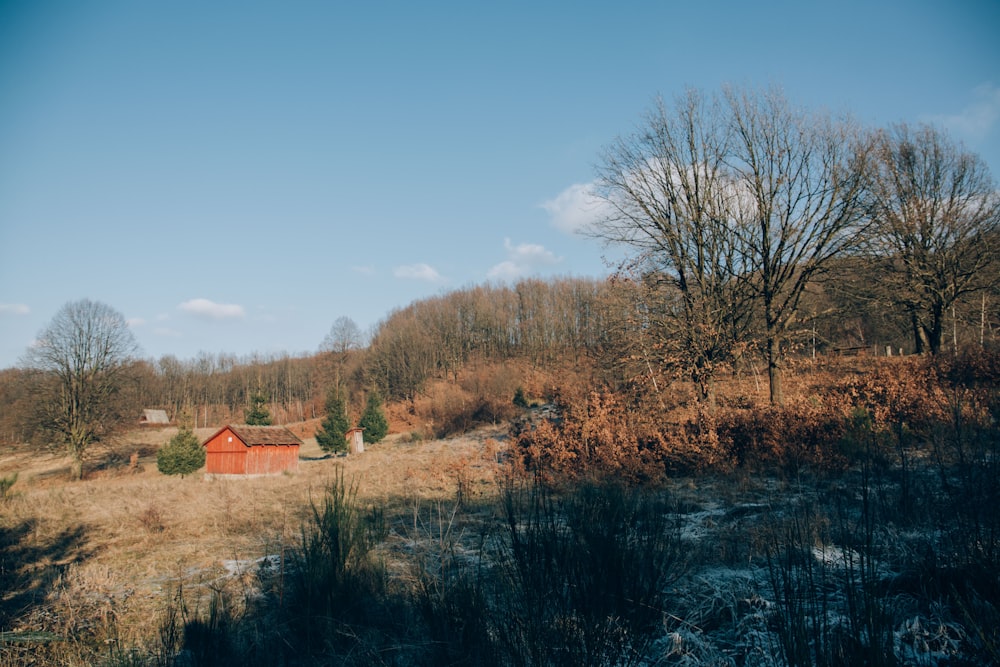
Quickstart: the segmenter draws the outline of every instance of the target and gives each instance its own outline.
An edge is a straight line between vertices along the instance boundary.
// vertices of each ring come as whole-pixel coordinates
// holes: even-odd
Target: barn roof
[[[210,440],[223,431],[229,429],[236,435],[248,446],[271,445],[303,445],[302,441],[284,426],[260,426],[238,425],[228,425],[219,430]]]
[[[169,424],[169,419],[165,410],[161,409],[144,409],[140,421],[147,424]]]

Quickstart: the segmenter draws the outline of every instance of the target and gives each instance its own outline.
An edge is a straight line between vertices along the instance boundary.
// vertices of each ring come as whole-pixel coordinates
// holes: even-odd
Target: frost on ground
[[[947,552],[947,531],[900,529],[890,523],[875,525],[862,514],[860,502],[848,509],[808,488],[781,493],[781,500],[752,498],[745,502],[729,502],[700,493],[697,505],[681,516],[680,534],[689,551],[688,572],[671,590],[671,607],[665,615],[663,633],[647,656],[647,665],[723,665],[763,667],[792,664],[858,664],[859,657],[890,653],[895,664],[934,667],[992,664],[989,630],[975,626],[986,623],[965,607],[960,591],[962,584],[946,584],[935,590],[914,577],[913,568],[930,555]],[[832,494],[840,498],[858,496],[848,482]],[[998,572],[986,573],[997,585]],[[986,609],[996,612],[995,599]]]
[[[247,574],[254,574],[267,575],[277,573],[280,569],[282,560],[281,555],[275,554],[263,556],[259,558],[239,560],[238,559],[226,560],[221,561],[221,565],[229,577],[241,577]]]

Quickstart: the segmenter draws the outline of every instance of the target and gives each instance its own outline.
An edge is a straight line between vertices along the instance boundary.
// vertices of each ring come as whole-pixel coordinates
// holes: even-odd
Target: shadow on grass
[[[84,548],[86,532],[83,526],[66,529],[49,539],[42,539],[37,536],[37,521],[25,520],[10,526],[0,525],[0,630],[9,630],[18,619],[28,616],[44,602],[61,573],[71,564],[84,560],[90,554]]]
[[[320,456],[300,456],[299,459],[301,461],[317,461],[328,460],[334,458],[339,455],[331,454],[325,454]]]
[[[354,485],[337,476],[314,504],[298,538],[284,549],[282,556],[245,580],[224,582],[212,590],[209,601],[177,590],[160,627],[159,657],[141,664],[159,665],[158,659],[181,655],[191,665],[439,665],[638,665],[660,632],[668,589],[684,566],[670,498],[613,484],[589,485],[559,493],[529,483],[505,485],[492,509],[473,503],[411,504],[408,528],[402,515],[388,521],[383,507],[358,502]],[[401,510],[406,503],[397,499],[389,504]]]

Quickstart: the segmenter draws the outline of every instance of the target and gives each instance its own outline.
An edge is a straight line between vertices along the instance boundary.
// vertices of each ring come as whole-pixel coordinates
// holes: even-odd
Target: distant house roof
[[[140,418],[140,423],[147,424],[169,424],[169,418],[165,410],[159,409],[144,409],[143,414]]]
[[[238,425],[228,425],[219,431],[228,429],[238,436],[243,443],[248,446],[277,445],[303,445],[302,441],[284,426],[260,426]]]

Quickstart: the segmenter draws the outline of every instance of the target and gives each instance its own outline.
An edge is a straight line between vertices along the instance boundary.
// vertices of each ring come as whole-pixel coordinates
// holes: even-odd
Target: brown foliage
[[[524,372],[512,364],[481,364],[465,368],[452,379],[439,379],[428,382],[423,392],[408,401],[388,405],[387,409],[393,431],[407,430],[420,432],[424,437],[432,436],[440,438],[468,431],[479,426],[507,421],[515,417],[520,410],[513,405],[513,397],[516,390],[524,381]]]
[[[712,428],[705,415],[700,415],[688,422],[666,430],[660,428],[659,415],[646,409],[626,405],[619,394],[596,391],[576,400],[557,396],[555,402],[556,418],[541,417],[520,422],[514,429],[514,449],[518,456],[518,463],[529,470],[568,479],[611,476],[622,480],[635,482],[660,480],[667,472],[694,470],[722,463],[721,453]]]
[[[520,462],[526,469],[563,478],[597,477],[610,476],[633,482],[654,481],[669,473],[688,473],[707,470],[728,471],[737,466],[755,468],[769,464],[790,470],[806,466],[841,469],[847,461],[840,448],[848,423],[843,412],[820,404],[802,402],[784,406],[756,406],[746,409],[728,409],[714,416],[704,411],[690,411],[665,422],[662,414],[628,407],[614,394],[594,392],[583,402],[560,403],[558,418],[524,422],[515,428],[514,446]]]
[[[513,427],[513,444],[519,466],[549,476],[573,479],[608,475],[631,481],[655,480],[668,473],[775,467],[791,472],[803,467],[825,470],[842,469],[855,463],[860,456],[893,454],[888,448],[915,446],[928,441],[943,428],[986,428],[1000,416],[1000,355],[981,351],[950,358],[920,358],[873,360],[863,369],[831,376],[829,368],[821,373],[827,386],[811,386],[809,398],[800,398],[782,406],[757,404],[752,401],[730,401],[712,414],[702,409],[660,406],[647,392],[634,396],[607,391],[582,392],[575,385],[557,393],[553,418],[539,414]]]
[[[861,376],[849,378],[831,391],[834,400],[846,406],[864,409],[870,415],[875,427],[879,429],[899,428],[903,425],[910,429],[922,429],[943,418],[941,409],[945,402],[938,371],[928,360],[921,358],[906,358],[879,363]]]
[[[756,406],[743,410],[727,410],[719,416],[716,425],[719,440],[734,465],[753,468],[764,465],[774,465],[793,470],[803,466],[814,466],[822,468],[839,468],[848,463],[839,448],[845,436],[847,423],[843,411],[815,402],[801,401],[780,406]]]

